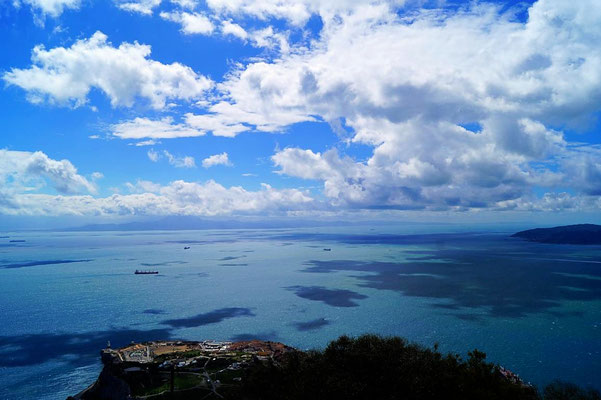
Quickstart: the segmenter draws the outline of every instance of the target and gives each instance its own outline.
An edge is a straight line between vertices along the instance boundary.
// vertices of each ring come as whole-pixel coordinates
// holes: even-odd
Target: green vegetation
[[[227,369],[215,374],[216,378],[217,379],[223,384],[233,384],[237,382],[233,380],[235,379],[233,378],[240,378],[244,375],[242,370],[227,370]]]
[[[545,387],[543,395],[544,395],[544,400],[601,400],[601,395],[598,391],[590,389],[589,390],[585,390],[573,384],[560,381],[555,381]]]
[[[357,338],[343,336],[329,344],[325,351],[296,352],[287,355],[281,363],[257,363],[246,371],[242,384],[236,393],[230,393],[228,398],[252,400],[257,399],[265,400],[338,399],[453,399],[570,400],[598,400],[598,392],[577,389],[575,397],[570,397],[571,389],[562,384],[547,387],[541,397],[535,388],[516,382],[512,382],[502,375],[498,366],[485,361],[485,354],[476,350],[469,353],[466,360],[455,354],[442,355],[436,348],[428,349],[397,337],[385,338],[373,335],[365,335]]]
[[[171,372],[159,367],[158,362],[138,369],[122,370],[131,364],[107,363],[99,378],[99,383],[84,394],[83,400],[121,399],[132,398],[145,398],[149,400],[227,399],[235,400],[422,400],[601,400],[601,395],[597,390],[583,389],[573,384],[556,381],[541,390],[523,383],[517,376],[486,360],[486,355],[478,350],[470,351],[466,359],[456,354],[442,354],[435,345],[432,349],[408,342],[402,338],[365,335],[355,338],[343,336],[332,342],[322,351],[297,351],[283,346],[266,361],[254,356],[257,352],[256,348],[231,356],[212,355],[206,367],[197,365],[174,367],[174,392],[170,391]],[[212,382],[206,382],[204,375],[208,373]],[[196,352],[188,352],[190,356],[197,357]],[[176,361],[180,361],[181,353],[177,353]]]
[[[186,359],[190,358],[197,357],[203,354],[201,351],[197,350],[189,350],[187,351],[170,353],[157,356],[153,359],[157,362],[162,362],[166,360],[177,358]]]
[[[204,379],[201,375],[187,374],[177,373],[174,378],[174,384],[175,390],[184,390],[192,388],[199,386],[204,385]],[[145,396],[158,394],[164,392],[170,391],[170,384],[167,376],[166,379],[160,386],[158,386],[147,388],[140,388],[133,393],[137,396]]]

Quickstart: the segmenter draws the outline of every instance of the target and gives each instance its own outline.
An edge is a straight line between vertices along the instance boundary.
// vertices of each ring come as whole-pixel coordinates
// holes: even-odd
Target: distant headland
[[[577,225],[572,225],[549,228],[540,228],[522,231],[514,234],[512,236],[530,241],[543,243],[556,244],[570,244],[593,245],[601,244],[601,225],[589,224],[579,224]]]

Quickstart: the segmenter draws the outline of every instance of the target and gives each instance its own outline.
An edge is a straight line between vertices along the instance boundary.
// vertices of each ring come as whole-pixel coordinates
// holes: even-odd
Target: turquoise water
[[[489,359],[507,367],[534,384],[542,385],[557,377],[601,389],[601,247],[545,245],[510,239],[506,233],[446,233],[438,226],[436,234],[424,234],[434,228],[391,228],[346,228],[149,232],[63,232],[7,233],[0,240],[0,399],[62,399],[83,389],[94,380],[101,368],[98,353],[110,339],[112,346],[153,339],[243,339],[253,337],[281,341],[302,349],[320,347],[341,334],[356,335],[367,332],[401,336],[429,346],[437,342],[442,350],[464,354],[475,347],[487,353]],[[133,275],[134,269],[157,269],[160,275]]]

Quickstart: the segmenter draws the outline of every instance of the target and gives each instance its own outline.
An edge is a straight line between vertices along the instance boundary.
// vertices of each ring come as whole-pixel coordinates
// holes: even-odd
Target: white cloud
[[[283,33],[275,31],[271,26],[265,27],[267,28],[252,31],[249,36],[251,41],[254,46],[258,47],[262,47],[270,49],[278,48],[281,54],[288,54],[290,47],[288,41],[287,35]]]
[[[248,131],[252,129],[251,127],[235,122],[235,118],[214,114],[196,115],[189,113],[185,115],[184,123],[175,123],[171,117],[165,117],[159,120],[138,117],[132,120],[113,124],[110,128],[113,136],[123,139],[136,139],[151,138],[150,140],[137,143],[136,145],[141,146],[155,143],[151,140],[202,136],[209,132],[216,136],[233,137],[242,132]]]
[[[293,25],[300,26],[304,25],[313,14],[320,14],[323,16],[330,16],[337,13],[343,13],[362,5],[379,2],[372,0],[299,0],[295,1],[281,0],[264,0],[260,1],[250,0],[207,0],[207,5],[216,13],[221,15],[242,16],[248,16],[264,20],[272,18],[278,18],[286,20]],[[403,3],[403,0],[393,0],[388,3],[399,5]]]
[[[314,201],[307,193],[294,189],[275,189],[265,184],[259,191],[249,191],[237,186],[227,188],[211,180],[204,183],[185,182],[180,180],[164,186],[144,181],[129,186],[134,193],[127,195],[115,194],[109,197],[97,198],[90,196],[56,196],[41,194],[19,194],[11,198],[10,202],[0,201],[0,214],[11,215],[85,215],[100,216],[123,215],[186,215],[213,216],[239,214],[280,214],[292,210],[308,209]]]
[[[238,121],[235,116],[229,117],[224,114],[213,114],[195,115],[189,112],[185,117],[186,124],[191,127],[204,131],[209,131],[216,136],[233,137],[242,132],[250,130],[251,128],[236,121]]]
[[[160,154],[153,149],[151,149],[147,151],[147,155],[149,159],[153,162],[158,162],[159,158],[160,158]]]
[[[212,33],[215,28],[210,19],[205,15],[201,13],[175,12],[161,12],[160,14],[161,18],[170,21],[175,22],[180,24],[182,33],[190,35],[191,34],[199,34],[208,35]]]
[[[281,174],[322,182],[325,197],[334,205],[351,208],[457,210],[489,208],[524,210],[582,209],[598,207],[601,193],[601,152],[592,146],[570,144],[559,127],[583,128],[601,107],[601,10],[595,1],[538,0],[529,10],[527,23],[518,21],[495,4],[478,1],[440,9],[397,8],[401,2],[335,0],[328,2],[317,0],[290,1],[207,0],[211,16],[180,11],[162,16],[182,24],[185,33],[184,15],[202,17],[197,28],[191,23],[187,33],[220,31],[259,46],[281,50],[276,54],[238,64],[216,88],[215,96],[201,98],[211,82],[178,64],[164,65],[148,59],[150,48],[136,43],[113,47],[106,44],[106,37],[77,42],[72,48],[34,49],[34,66],[28,70],[11,70],[3,79],[28,90],[31,101],[47,100],[84,104],[91,87],[101,88],[115,105],[130,105],[136,97],[147,98],[155,108],[164,108],[166,101],[194,100],[207,111],[185,114],[180,124],[170,118],[156,119],[138,118],[112,126],[113,135],[125,139],[156,139],[205,135],[232,136],[248,131],[281,132],[298,122],[322,121],[334,126],[349,146],[369,146],[372,150],[367,160],[359,161],[334,150],[319,153],[298,147],[278,150],[272,159]],[[136,72],[157,63],[164,72],[176,65],[178,79],[160,78],[170,84],[125,79],[114,82],[135,82],[123,88],[100,74],[79,74],[86,69],[63,59],[65,53],[76,60],[85,47],[119,53],[124,46],[124,55],[137,50]],[[294,26],[302,26],[317,12],[325,25],[317,38],[289,45],[286,31],[278,32],[271,28],[247,31],[240,25],[249,17],[267,21],[281,17]],[[548,193],[539,199],[532,194],[535,187]],[[97,70],[90,56],[89,69]],[[462,126],[477,126],[476,133]],[[85,81],[81,76],[101,77]]]
[[[28,69],[13,69],[2,76],[6,83],[21,87],[28,92],[28,99],[34,103],[46,100],[59,104],[70,104],[76,107],[86,103],[88,94],[92,88],[97,88],[108,96],[113,106],[132,106],[137,98],[147,99],[155,110],[164,108],[167,100],[190,100],[199,99],[205,91],[211,87],[212,83],[209,79],[196,73],[190,68],[179,63],[165,64],[149,59],[151,51],[150,46],[137,43],[123,43],[118,47],[114,47],[107,40],[107,36],[97,31],[90,39],[78,40],[69,48],[59,47],[47,50],[41,45],[34,47],[32,57],[33,65]]]
[[[227,151],[222,153],[209,156],[202,161],[202,166],[205,168],[209,168],[216,165],[232,166],[232,164],[229,159]]]
[[[96,193],[96,186],[82,175],[78,174],[77,170],[69,160],[55,160],[50,158],[44,153],[39,151],[35,152],[15,151],[0,149],[0,195],[5,198],[14,193],[35,191],[44,187],[49,180],[53,188],[60,193],[71,194],[86,192]],[[91,175],[94,180],[102,178],[102,174],[95,172]]]
[[[104,178],[104,175],[102,173],[98,172],[93,172],[91,175],[92,180],[96,181],[97,180]]]
[[[186,156],[178,157],[173,155],[166,150],[162,151],[170,164],[178,168],[192,168],[196,167],[194,158],[190,156]]]
[[[300,25],[307,21],[311,14],[306,4],[301,1],[293,2],[278,0],[265,0],[260,2],[248,0],[228,1],[230,0],[207,0],[207,5],[217,13],[233,15],[242,15],[244,14],[263,19],[270,17],[284,18],[296,25]]]
[[[198,1],[196,0],[171,0],[171,3],[175,4],[181,8],[190,9],[190,10],[194,9],[198,5]]]
[[[172,117],[166,117],[160,120],[154,120],[138,117],[133,120],[122,122],[111,126],[112,135],[124,139],[142,139],[146,138],[155,139],[165,139],[187,137],[193,137],[205,135],[205,131],[201,130],[181,124],[174,124]]]
[[[127,145],[133,145],[137,147],[148,146],[157,145],[155,144],[159,144],[162,142],[152,139],[148,139],[150,140],[139,141],[141,142],[130,143]]]
[[[161,0],[136,0],[132,1],[117,1],[117,6],[121,9],[127,11],[139,13],[145,15],[152,15],[153,9],[157,7],[161,4]]]
[[[245,40],[248,38],[248,34],[245,29],[241,26],[228,20],[223,20],[221,30],[224,35],[231,35],[239,38],[240,39]]]
[[[387,3],[357,3],[342,12],[328,12],[346,6],[344,1],[330,7],[314,2],[303,9],[320,11],[324,26],[319,38],[308,47],[294,47],[271,61],[261,60],[242,66],[217,87],[226,97],[208,108],[208,115],[187,115],[189,125],[197,118],[205,118],[216,124],[241,124],[249,130],[280,131],[294,123],[318,119],[329,122],[344,121],[348,143],[372,146],[374,152],[366,162],[359,162],[331,151],[321,154],[297,148],[277,152],[272,159],[284,174],[323,181],[324,193],[336,204],[349,207],[455,209],[491,207],[504,202],[528,198],[534,186],[552,190],[568,186],[585,196],[598,193],[600,154],[579,157],[561,132],[549,126],[582,126],[601,106],[601,24],[601,10],[593,0],[571,2],[540,0],[530,9],[528,23],[515,21],[510,14],[500,14],[497,5],[472,3],[459,9],[415,10],[399,14]],[[228,2],[212,0],[208,6],[227,15],[245,14],[264,18],[284,15],[283,2]],[[302,23],[306,15],[302,10],[285,18]],[[464,124],[479,124],[479,133],[463,129]]]
[[[598,211],[601,207],[601,197],[597,196],[575,196],[565,192],[558,193],[545,193],[540,199],[530,198],[523,198],[501,202],[498,205],[497,210],[507,211],[550,212],[579,211]]]
[[[43,17],[47,15],[53,17],[59,17],[63,13],[65,9],[78,9],[80,6],[80,0],[22,0],[24,3],[29,5],[32,9],[32,10],[41,12],[42,16]],[[16,3],[19,4],[18,0]]]
[[[190,156],[176,156],[172,154],[168,151],[164,150],[160,153],[154,150],[155,149],[151,149],[147,151],[148,158],[153,162],[158,162],[161,158],[165,157],[170,164],[178,168],[192,168],[196,167],[195,161],[194,157]]]

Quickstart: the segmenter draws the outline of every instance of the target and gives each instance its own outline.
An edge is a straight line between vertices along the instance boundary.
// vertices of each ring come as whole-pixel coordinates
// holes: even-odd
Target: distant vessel
[[[331,248],[324,248],[323,251],[331,251]]]
[[[185,246],[184,249],[187,250],[185,249],[190,249],[190,246]]]
[[[136,269],[135,274],[157,274],[160,272],[158,271],[149,271],[137,270]]]

